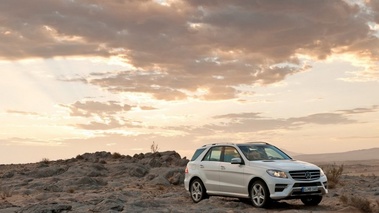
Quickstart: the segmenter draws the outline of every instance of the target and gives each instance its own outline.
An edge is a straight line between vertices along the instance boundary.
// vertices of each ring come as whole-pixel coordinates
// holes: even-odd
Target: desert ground
[[[248,204],[233,198],[211,197],[196,204],[192,202],[183,185],[185,164],[189,161],[173,151],[139,154],[132,156],[126,156],[115,153],[104,152],[86,153],[67,160],[52,161],[44,159],[37,163],[24,164],[0,165],[0,213],[20,212],[18,213],[100,212],[218,212],[232,213],[237,212],[366,212],[379,212],[379,160],[349,161],[329,163],[325,161],[317,164],[326,170],[330,168],[339,169],[342,173],[335,182],[334,186],[324,198],[320,205],[315,207],[304,206],[299,200],[289,200],[274,202],[269,209],[257,209]]]

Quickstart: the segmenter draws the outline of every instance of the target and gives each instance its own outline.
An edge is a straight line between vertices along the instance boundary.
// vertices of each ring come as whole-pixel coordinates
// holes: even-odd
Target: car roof
[[[215,143],[202,145],[204,146],[201,146],[205,148],[215,146],[232,145],[244,145],[259,144],[272,145],[266,142],[252,142],[238,143],[222,142],[219,143]]]

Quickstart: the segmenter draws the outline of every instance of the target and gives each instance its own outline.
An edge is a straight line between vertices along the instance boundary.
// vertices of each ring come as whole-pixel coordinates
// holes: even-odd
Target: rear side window
[[[204,148],[200,148],[198,149],[197,149],[191,159],[191,161],[192,161],[196,160],[201,153],[206,149]]]

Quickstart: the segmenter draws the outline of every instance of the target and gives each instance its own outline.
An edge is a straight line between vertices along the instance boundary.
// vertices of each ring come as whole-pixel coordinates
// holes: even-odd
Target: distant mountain
[[[290,151],[286,149],[280,148],[280,149],[290,156],[292,157],[294,156],[305,155],[303,153],[299,153]]]
[[[350,161],[371,160],[379,160],[379,148],[370,148],[372,149],[367,149],[351,151],[338,153],[315,154],[310,154],[292,155],[293,158],[299,160],[313,162],[333,162]]]

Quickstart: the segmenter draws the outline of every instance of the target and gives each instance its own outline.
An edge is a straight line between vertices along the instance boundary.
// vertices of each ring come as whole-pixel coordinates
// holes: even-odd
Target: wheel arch
[[[194,176],[190,179],[189,184],[190,187],[192,183],[192,182],[197,179],[201,181],[204,187],[206,193],[207,191],[207,190],[203,180],[198,176]]]
[[[266,186],[267,187],[268,187],[267,184],[262,178],[258,177],[255,177],[253,178],[249,181],[248,188],[247,187],[249,197],[251,197],[251,190],[250,190],[254,182],[259,180],[263,182]]]

